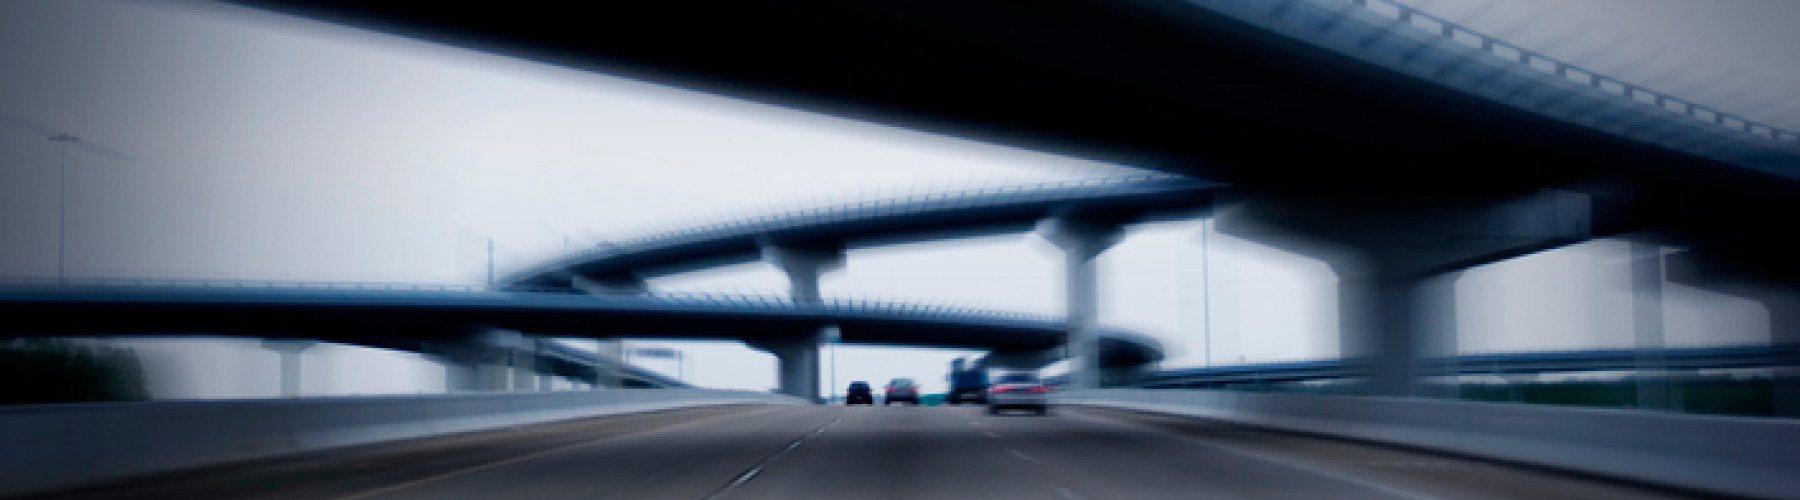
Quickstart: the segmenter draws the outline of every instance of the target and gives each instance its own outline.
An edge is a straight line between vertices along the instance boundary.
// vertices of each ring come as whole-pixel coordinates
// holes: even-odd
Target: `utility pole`
[[[491,288],[494,282],[494,242],[493,238],[489,238],[487,246],[487,276],[486,283]]]
[[[66,246],[67,150],[69,144],[79,141],[77,137],[64,133],[60,133],[48,138],[59,143],[59,197],[58,252],[58,262],[57,281],[59,285],[65,284],[66,274],[66,259],[65,254]]]

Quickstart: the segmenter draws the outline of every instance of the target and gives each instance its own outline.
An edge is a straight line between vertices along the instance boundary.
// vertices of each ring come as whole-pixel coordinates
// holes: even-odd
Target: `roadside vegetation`
[[[142,367],[134,351],[94,342],[49,338],[0,339],[0,405],[148,400]]]

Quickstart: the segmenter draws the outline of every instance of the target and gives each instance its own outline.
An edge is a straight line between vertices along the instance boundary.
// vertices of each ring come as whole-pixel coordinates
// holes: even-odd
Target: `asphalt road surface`
[[[1050,416],[988,415],[973,407],[729,406],[612,417],[350,448],[232,465],[57,493],[41,497],[63,499],[169,498],[344,499],[828,499],[1542,499],[1684,498],[1678,493],[1530,468],[1372,445],[1254,430],[1188,418],[1092,408],[1056,408]]]

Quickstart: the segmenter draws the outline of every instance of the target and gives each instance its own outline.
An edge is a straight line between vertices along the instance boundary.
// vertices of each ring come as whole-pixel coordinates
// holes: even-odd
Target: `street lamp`
[[[66,275],[65,256],[66,241],[67,159],[67,148],[69,144],[79,142],[79,138],[66,133],[59,133],[48,138],[49,140],[59,143],[59,192],[58,196],[59,206],[58,213],[59,217],[58,232],[58,260],[57,281],[59,285],[64,284]]]
[[[66,251],[67,171],[68,148],[72,146],[105,157],[122,161],[131,158],[116,151],[85,141],[74,135],[29,121],[7,113],[0,112],[0,124],[12,128],[45,138],[59,144],[58,232],[57,283],[64,284],[66,279]]]

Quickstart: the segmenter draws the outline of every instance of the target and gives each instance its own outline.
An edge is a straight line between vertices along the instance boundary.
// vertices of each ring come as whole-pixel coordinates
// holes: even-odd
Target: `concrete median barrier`
[[[578,418],[710,405],[749,403],[800,404],[799,399],[758,392],[693,389],[624,390],[309,398],[300,399],[67,404],[0,407],[0,495],[13,495],[288,454],[396,440],[511,427]]]
[[[1419,399],[1255,393],[1197,390],[1102,389],[1064,392],[1057,397],[1060,403],[1113,407],[1202,417],[1274,429],[1381,442],[1545,466],[1680,488],[1766,498],[1795,498],[1800,489],[1800,453],[1792,452],[1793,443],[1800,443],[1800,421],[1777,419],[1681,414],[1646,411]]]

